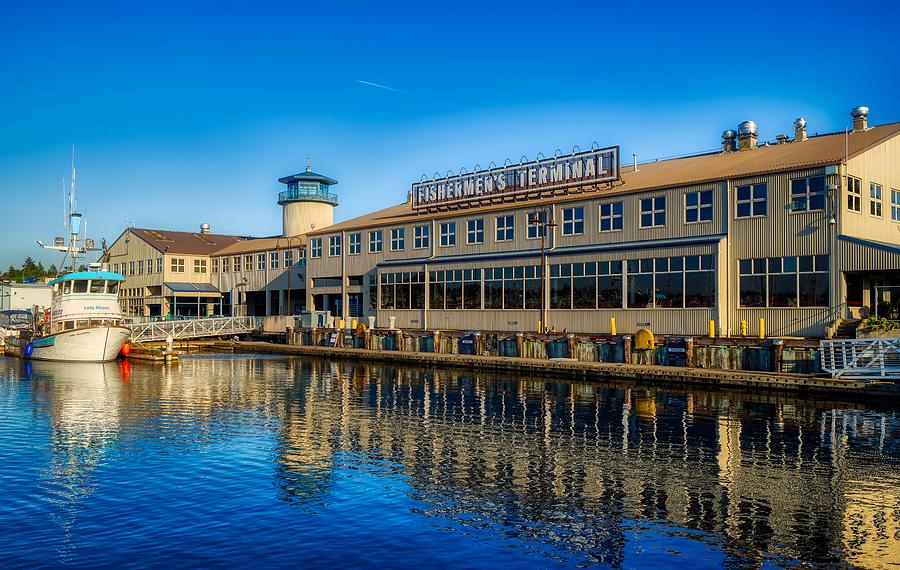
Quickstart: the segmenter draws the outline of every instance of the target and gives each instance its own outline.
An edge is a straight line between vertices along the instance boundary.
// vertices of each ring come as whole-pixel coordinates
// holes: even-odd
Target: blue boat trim
[[[83,279],[101,279],[117,281],[125,281],[125,277],[119,274],[111,272],[91,271],[85,271],[83,272],[77,272],[65,275],[52,280],[48,283],[51,285],[63,281]]]
[[[53,346],[55,343],[56,334],[52,336],[46,337],[34,340],[31,343],[34,348],[40,348]]]
[[[725,238],[725,234],[710,235],[671,239],[647,240],[578,246],[559,247],[546,251],[546,255],[550,257],[573,254],[608,252],[627,250],[637,250],[697,245],[715,244]],[[478,260],[513,259],[519,258],[536,257],[541,255],[540,248],[508,252],[455,255],[430,258],[420,258],[405,260],[390,260],[379,263],[377,267],[384,267],[441,263],[460,263]]]

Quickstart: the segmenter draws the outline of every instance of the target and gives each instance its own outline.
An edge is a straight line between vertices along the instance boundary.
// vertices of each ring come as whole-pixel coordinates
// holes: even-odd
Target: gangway
[[[820,340],[821,359],[823,368],[835,378],[881,380],[900,380],[900,338],[862,338],[858,339],[834,340]]]
[[[201,319],[160,321],[154,322],[127,324],[132,332],[131,342],[139,343],[164,340],[170,337],[174,340],[238,335],[251,333],[259,329],[256,317],[214,317]]]

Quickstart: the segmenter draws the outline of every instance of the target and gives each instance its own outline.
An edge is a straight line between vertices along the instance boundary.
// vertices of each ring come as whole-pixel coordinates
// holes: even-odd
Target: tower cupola
[[[301,173],[280,178],[278,181],[286,185],[287,189],[278,194],[278,203],[283,209],[283,228],[282,235],[287,236],[305,234],[311,231],[332,225],[334,217],[333,212],[338,203],[338,196],[328,190],[331,186],[337,184],[336,180],[330,178],[311,171],[308,159],[306,171]]]

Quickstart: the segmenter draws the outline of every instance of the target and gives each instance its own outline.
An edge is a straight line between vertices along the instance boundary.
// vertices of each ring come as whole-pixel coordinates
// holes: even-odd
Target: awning
[[[219,297],[222,295],[216,287],[209,283],[168,282],[164,282],[165,287],[169,289],[172,294],[178,297]]]
[[[840,262],[840,271],[890,271],[900,269],[900,244],[893,244],[843,235],[838,236],[841,257]]]

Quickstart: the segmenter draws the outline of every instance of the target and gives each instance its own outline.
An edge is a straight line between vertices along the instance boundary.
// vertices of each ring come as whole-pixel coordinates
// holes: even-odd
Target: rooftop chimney
[[[725,130],[722,134],[722,138],[723,152],[732,152],[737,150],[736,140],[737,138],[737,132],[729,129],[730,130]]]
[[[739,124],[738,129],[738,149],[742,151],[752,149],[756,147],[758,139],[758,125],[753,121],[748,120]]]
[[[869,108],[865,106],[858,106],[852,109],[851,114],[853,121],[853,132],[864,131],[867,129],[867,119],[869,112]]]
[[[795,137],[795,142],[801,142],[807,140],[806,122],[805,118],[799,117],[794,121]]]
[[[210,234],[210,225],[207,223],[203,223],[200,227],[200,233],[203,234]]]

